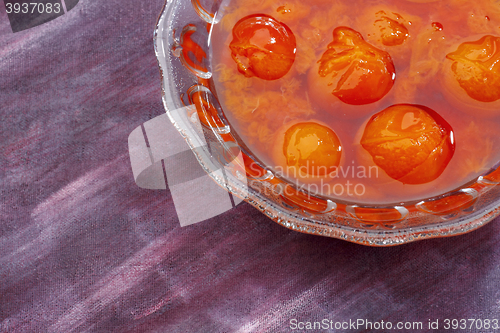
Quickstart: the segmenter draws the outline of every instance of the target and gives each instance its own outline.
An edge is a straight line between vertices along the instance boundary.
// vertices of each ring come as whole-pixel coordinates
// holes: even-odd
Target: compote
[[[224,113],[246,148],[274,173],[305,189],[325,196],[356,203],[385,204],[408,202],[439,195],[457,188],[488,170],[500,160],[500,150],[494,149],[500,142],[500,8],[495,0],[464,1],[460,0],[434,1],[384,0],[377,1],[355,0],[324,1],[234,0],[225,9],[225,15],[212,31],[214,83]]]

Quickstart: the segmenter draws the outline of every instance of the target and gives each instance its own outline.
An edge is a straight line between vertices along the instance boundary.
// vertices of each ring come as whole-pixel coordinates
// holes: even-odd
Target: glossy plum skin
[[[333,32],[333,42],[330,43],[318,62],[319,63],[318,76],[321,78],[328,78],[327,84],[332,94],[346,104],[357,105],[369,104],[377,101],[384,97],[391,89],[394,84],[396,74],[394,65],[389,53],[379,49],[366,42],[360,33],[348,27],[336,27]]]
[[[436,179],[444,170],[453,156],[455,147],[454,136],[451,126],[440,116],[434,111],[424,106],[407,104],[399,104],[391,106],[372,116],[367,124],[360,142],[362,146],[372,157],[374,163],[382,169],[392,178],[407,184],[424,184]]]
[[[255,14],[243,18],[236,23],[233,28],[232,33],[233,38],[229,46],[231,51],[231,57],[236,62],[239,72],[248,77],[257,77],[264,80],[276,80],[282,77],[288,73],[294,63],[296,51],[296,40],[294,35],[290,29],[284,24],[278,21],[272,17],[264,14]]]
[[[286,159],[286,164],[291,167],[297,167],[301,173],[311,176],[324,176],[333,171],[339,166],[341,158],[342,150],[340,140],[334,131],[327,127],[314,122],[305,122],[292,125],[285,133],[283,148],[283,153]]]
[[[381,16],[375,21],[375,25],[380,29],[380,34],[382,44],[388,46],[394,46],[401,45],[408,39],[409,35],[408,30],[403,23],[399,22],[398,21],[387,16],[385,12],[381,11],[382,12],[376,13]],[[397,18],[401,18],[400,14],[393,13]]]
[[[500,99],[500,38],[488,35],[476,41],[463,43],[459,45],[456,51],[449,53],[446,57],[452,61],[451,69],[455,79],[463,90],[472,98],[480,102],[493,102]]]

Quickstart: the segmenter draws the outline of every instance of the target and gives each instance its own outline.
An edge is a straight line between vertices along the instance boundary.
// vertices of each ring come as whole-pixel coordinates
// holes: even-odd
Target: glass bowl
[[[163,103],[169,118],[191,148],[201,166],[220,186],[252,205],[278,224],[290,229],[305,233],[336,238],[364,245],[379,246],[391,246],[424,239],[457,235],[472,231],[487,223],[500,214],[500,167],[497,165],[472,181],[452,191],[420,200],[387,205],[360,204],[306,192],[271,171],[245,146],[226,118],[218,100],[212,77],[211,51],[208,46],[212,26],[218,23],[223,14],[223,9],[229,0],[171,0],[166,3],[158,21],[154,36],[154,43],[162,79]]]

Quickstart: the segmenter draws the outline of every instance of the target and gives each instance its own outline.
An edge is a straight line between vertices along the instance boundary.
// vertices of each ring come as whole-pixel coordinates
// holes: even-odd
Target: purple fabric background
[[[142,190],[135,185],[128,157],[127,138],[131,131],[144,122],[162,113],[160,77],[153,49],[152,33],[164,0],[83,0],[67,14],[41,26],[13,34],[10,29],[4,7],[0,6],[0,209],[0,332],[290,332],[290,319],[302,321],[365,319],[372,321],[422,321],[426,332],[428,320],[451,318],[500,318],[500,225],[497,220],[476,231],[462,236],[424,241],[391,248],[370,248],[336,240],[297,233],[279,226],[245,203],[211,220],[184,228],[179,227],[169,190]]]

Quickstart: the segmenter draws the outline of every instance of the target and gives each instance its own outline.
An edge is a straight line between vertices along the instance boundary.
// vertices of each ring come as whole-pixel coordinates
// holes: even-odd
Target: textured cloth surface
[[[0,6],[0,197],[0,332],[290,332],[294,322],[367,320],[373,322],[423,322],[421,332],[431,331],[427,323],[438,320],[442,331],[444,320],[467,318],[500,319],[500,223],[494,221],[474,232],[456,237],[423,241],[391,248],[370,248],[338,240],[297,233],[281,227],[245,203],[213,219],[184,228],[180,228],[169,190],[142,190],[134,183],[128,155],[127,137],[134,128],[162,113],[160,78],[152,40],[155,24],[164,0],[82,0],[72,11],[48,23],[12,34],[4,7]],[[355,329],[324,329],[317,332],[359,332],[378,331],[360,327]]]

